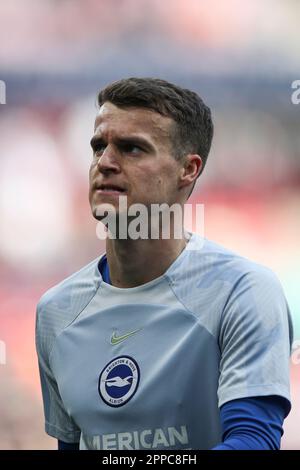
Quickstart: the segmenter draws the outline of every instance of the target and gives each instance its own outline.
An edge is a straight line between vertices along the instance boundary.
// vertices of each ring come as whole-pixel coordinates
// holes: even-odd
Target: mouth
[[[123,194],[127,191],[125,189],[117,185],[111,184],[99,184],[101,185],[96,185],[95,188],[96,192],[102,194]]]

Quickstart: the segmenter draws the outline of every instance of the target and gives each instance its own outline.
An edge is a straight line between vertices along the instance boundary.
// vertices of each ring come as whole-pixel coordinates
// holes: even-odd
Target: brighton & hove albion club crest
[[[140,378],[140,373],[138,365],[134,359],[128,356],[121,356],[114,359],[106,365],[100,374],[99,378],[98,389],[101,399],[108,405],[114,407],[119,407],[124,405],[133,397],[137,390]]]

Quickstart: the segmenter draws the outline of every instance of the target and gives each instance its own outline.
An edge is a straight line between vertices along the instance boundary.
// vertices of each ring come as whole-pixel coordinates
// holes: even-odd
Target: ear
[[[185,156],[184,164],[181,169],[179,177],[179,188],[183,188],[192,184],[197,178],[201,172],[203,165],[203,161],[199,154],[189,154]]]

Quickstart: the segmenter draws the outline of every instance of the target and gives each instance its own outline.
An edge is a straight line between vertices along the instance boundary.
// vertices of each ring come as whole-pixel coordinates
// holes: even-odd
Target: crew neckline
[[[188,251],[191,251],[192,247],[196,242],[197,237],[195,233],[190,232],[186,232],[189,238],[185,247],[178,256],[171,264],[163,274],[158,277],[151,280],[143,284],[133,287],[129,287],[123,288],[114,286],[105,282],[99,269],[99,265],[106,255],[106,252],[101,255],[97,262],[96,266],[97,276],[100,281],[100,287],[111,291],[118,292],[135,292],[146,289],[151,288],[164,280],[168,280],[170,278],[170,274],[182,260],[186,255]]]

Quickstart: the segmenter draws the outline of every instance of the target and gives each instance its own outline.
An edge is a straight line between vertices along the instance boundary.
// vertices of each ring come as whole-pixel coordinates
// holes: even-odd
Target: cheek
[[[89,170],[89,197],[90,201],[92,197],[92,190],[91,192],[92,185],[93,180],[94,182],[95,168],[95,164],[91,164]]]
[[[96,163],[94,161],[90,164],[89,171],[89,178],[91,182],[91,178],[94,176],[96,165]]]
[[[140,185],[140,190],[141,198],[147,200],[151,199],[153,202],[160,203],[165,202],[169,203],[172,198],[171,191],[172,193],[172,183],[169,176],[160,173],[158,174],[149,172]]]
[[[160,190],[166,186],[163,183],[163,179],[160,177],[158,177],[156,183],[157,188]]]
[[[132,189],[147,198],[147,195],[159,196],[159,199],[169,198],[171,192],[176,189],[176,170],[173,165],[168,164],[153,168],[153,165],[144,165],[140,167],[136,167],[135,170],[130,172],[132,187]]]

